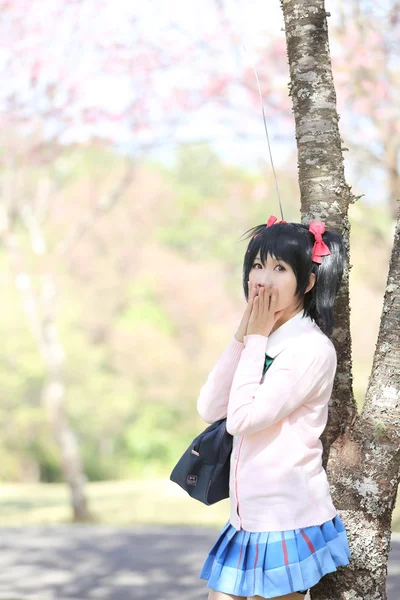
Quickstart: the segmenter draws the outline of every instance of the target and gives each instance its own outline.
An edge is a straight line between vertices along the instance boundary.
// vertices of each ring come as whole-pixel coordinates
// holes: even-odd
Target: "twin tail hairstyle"
[[[313,261],[312,256],[315,239],[314,235],[309,229],[309,225],[289,222],[278,222],[271,226],[259,225],[248,230],[242,235],[252,238],[248,245],[243,264],[243,288],[247,302],[249,293],[248,284],[249,276],[256,256],[259,251],[261,260],[264,265],[268,254],[276,259],[281,260],[290,265],[295,275],[297,283],[295,294],[299,301],[299,307],[304,298],[304,314],[309,317],[319,325],[326,335],[331,335],[334,325],[333,311],[335,299],[341,283],[345,260],[345,252],[342,237],[334,231],[326,230],[322,235],[322,239],[329,249],[331,253],[322,257],[321,264]],[[312,289],[305,294],[311,273],[315,273],[315,283]]]

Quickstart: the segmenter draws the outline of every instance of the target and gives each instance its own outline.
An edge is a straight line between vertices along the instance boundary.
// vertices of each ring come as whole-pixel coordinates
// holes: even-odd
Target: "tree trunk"
[[[64,376],[65,356],[62,342],[59,336],[56,317],[57,291],[54,277],[50,271],[51,257],[46,244],[45,234],[34,208],[37,204],[46,209],[52,199],[52,184],[46,177],[40,181],[37,189],[38,201],[26,200],[21,192],[14,187],[13,179],[23,182],[21,173],[16,177],[16,167],[11,160],[9,169],[11,184],[7,187],[3,203],[0,207],[0,235],[13,265],[16,283],[21,295],[23,307],[27,316],[31,330],[37,342],[47,370],[47,377],[42,392],[42,403],[45,409],[55,438],[60,449],[61,466],[65,480],[69,486],[71,497],[72,517],[74,521],[88,521],[91,517],[85,493],[86,476],[77,438],[69,422],[65,402],[66,389]],[[83,236],[91,230],[99,218],[111,210],[124,196],[135,174],[136,163],[129,157],[122,175],[110,192],[99,199],[91,213],[82,217],[81,221],[73,227],[64,240],[58,243],[54,251],[53,260],[60,256],[66,262],[73,249]],[[31,277],[25,267],[19,241],[14,229],[18,220],[24,224],[30,238],[32,253],[41,259],[43,272],[41,276],[41,289],[40,296],[35,294],[31,284]]]
[[[351,569],[342,569],[336,574],[326,576],[313,597],[320,600],[330,598],[349,598],[356,600],[383,600],[387,598],[386,588],[387,564],[390,548],[392,514],[395,505],[399,480],[400,448],[400,349],[399,345],[400,319],[400,218],[397,223],[377,343],[363,410],[348,434],[342,437],[332,447],[327,471],[334,495],[335,504],[339,508],[348,529],[350,546],[352,553]]]
[[[307,223],[315,219],[324,220],[326,227],[341,232],[349,258],[349,233],[348,208],[353,199],[349,186],[345,183],[341,140],[338,128],[339,117],[336,110],[336,97],[331,70],[326,15],[323,0],[282,0],[281,4],[283,9],[290,71],[290,94],[292,98],[295,119],[301,201],[302,222]],[[337,375],[331,402],[332,408],[324,435],[324,463],[326,463],[329,446],[353,419],[357,411],[352,388],[350,315],[349,310],[349,265],[347,261],[335,308],[335,327],[332,340],[336,347],[338,359]]]
[[[47,367],[47,379],[42,392],[42,402],[45,408],[55,437],[60,449],[62,469],[65,479],[70,489],[73,520],[81,522],[90,520],[90,514],[85,493],[86,477],[79,447],[76,436],[69,423],[65,399],[66,391],[64,371],[65,355],[56,324],[56,290],[52,274],[48,273],[42,277],[42,293],[41,302],[42,306],[41,319],[37,318],[37,311],[31,317],[36,320],[39,332],[42,355]]]
[[[393,218],[397,218],[400,206],[400,174],[399,170],[400,148],[398,137],[393,136],[385,146],[384,150],[387,167],[388,189],[388,197],[391,213]]]
[[[48,272],[41,277],[41,297],[36,296],[31,284],[31,277],[25,268],[18,237],[13,230],[9,212],[3,208],[2,215],[3,226],[1,236],[13,267],[16,285],[20,293],[23,307],[33,334],[37,342],[47,370],[47,379],[42,392],[42,401],[47,413],[53,433],[60,449],[62,471],[71,493],[72,517],[74,521],[87,521],[90,517],[85,492],[86,477],[76,437],[69,423],[65,405],[65,393],[64,368],[65,357],[63,347],[59,337],[56,322],[56,291],[52,275]],[[25,225],[30,237],[33,254],[46,258],[46,245],[42,231],[29,205],[25,204],[15,209],[15,213]]]
[[[322,438],[324,449],[323,462],[328,474],[334,503],[347,529],[352,557],[349,565],[323,577],[312,591],[312,600],[378,600],[386,598],[386,577],[392,514],[397,492],[399,473],[399,441],[400,407],[398,396],[400,366],[398,344],[399,322],[399,235],[397,230],[391,262],[377,348],[363,413],[358,416],[352,386],[349,293],[349,265],[348,260],[336,305],[333,338],[338,357],[338,368],[330,406],[328,423]],[[345,181],[335,93],[331,69],[326,13],[323,0],[281,0],[285,23],[285,29],[290,72],[290,88],[295,118],[301,200],[302,222],[307,223],[314,219],[325,220],[327,227],[341,232],[349,258],[349,233],[348,208],[354,197]]]

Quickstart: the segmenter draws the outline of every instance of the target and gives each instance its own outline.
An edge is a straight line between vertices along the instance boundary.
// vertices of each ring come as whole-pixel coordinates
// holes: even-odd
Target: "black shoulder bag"
[[[229,486],[230,458],[233,442],[233,436],[226,431],[226,417],[213,423],[196,437],[175,466],[170,476],[170,480],[176,483],[181,487],[192,497],[207,505],[211,505],[229,497]],[[266,372],[274,359],[266,355],[263,371],[260,383],[262,383]]]
[[[196,437],[177,463],[170,476],[170,480],[178,484],[192,497],[207,505],[211,505],[219,501],[229,497],[230,454],[232,450],[233,436],[226,431],[226,418],[217,421],[208,426],[205,430]]]

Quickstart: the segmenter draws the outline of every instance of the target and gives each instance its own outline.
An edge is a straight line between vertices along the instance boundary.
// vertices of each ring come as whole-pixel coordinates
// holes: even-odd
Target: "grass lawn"
[[[151,479],[147,480],[93,482],[86,485],[90,508],[96,523],[120,525],[145,524],[177,524],[222,527],[229,517],[229,500],[224,500],[212,506],[206,506],[190,497],[177,485],[167,479]],[[67,486],[63,484],[0,484],[0,525],[6,526],[65,523],[70,522],[69,496]],[[392,531],[400,532],[400,492],[399,492],[392,522]]]
[[[191,498],[177,485],[167,479],[150,479],[148,480],[92,482],[87,485],[87,493],[90,509],[96,523],[122,525],[150,523],[155,524],[174,524],[203,525],[220,527],[225,524],[229,516],[229,499],[208,507]],[[69,491],[65,484],[0,484],[0,525],[20,525],[65,523],[70,522]]]

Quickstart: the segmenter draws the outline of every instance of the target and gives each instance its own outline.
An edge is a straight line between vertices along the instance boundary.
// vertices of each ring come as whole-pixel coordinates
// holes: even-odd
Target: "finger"
[[[259,299],[260,297],[259,305],[259,309],[260,315],[263,311],[264,313],[265,304],[265,300],[267,293],[265,288],[263,287],[261,287],[259,291]]]
[[[250,311],[253,304],[254,298],[257,292],[256,290],[256,286],[254,282],[250,282],[249,294],[248,297],[249,299],[248,302],[249,307]]]
[[[274,285],[271,291],[271,299],[276,303],[278,299],[278,288],[275,286]]]
[[[254,292],[252,289],[249,294],[248,307],[248,311],[251,313],[253,307],[254,299]]]
[[[271,286],[269,294],[269,309],[271,312],[272,308],[272,303],[273,291],[273,287]]]
[[[275,308],[277,299],[277,289],[275,286],[271,286],[270,299],[270,309],[272,312]]]
[[[260,291],[262,288],[262,286],[259,286],[259,284],[254,283],[254,297],[255,297],[259,296],[260,292]]]
[[[274,285],[273,287],[271,283],[271,285],[269,291],[269,300],[268,309],[270,312],[273,308],[274,296]]]
[[[268,310],[269,302],[269,285],[267,284],[263,290],[263,307]]]
[[[276,307],[278,303],[279,295],[278,288],[274,286],[272,290],[271,299],[271,310],[276,311]]]
[[[248,282],[248,298],[247,303],[248,301],[247,309],[251,311],[251,307],[253,298],[254,291],[253,290],[253,282],[249,281]]]
[[[253,308],[252,312],[251,317],[252,320],[256,320],[258,318],[259,308],[259,296],[256,296],[254,299],[253,304]]]

